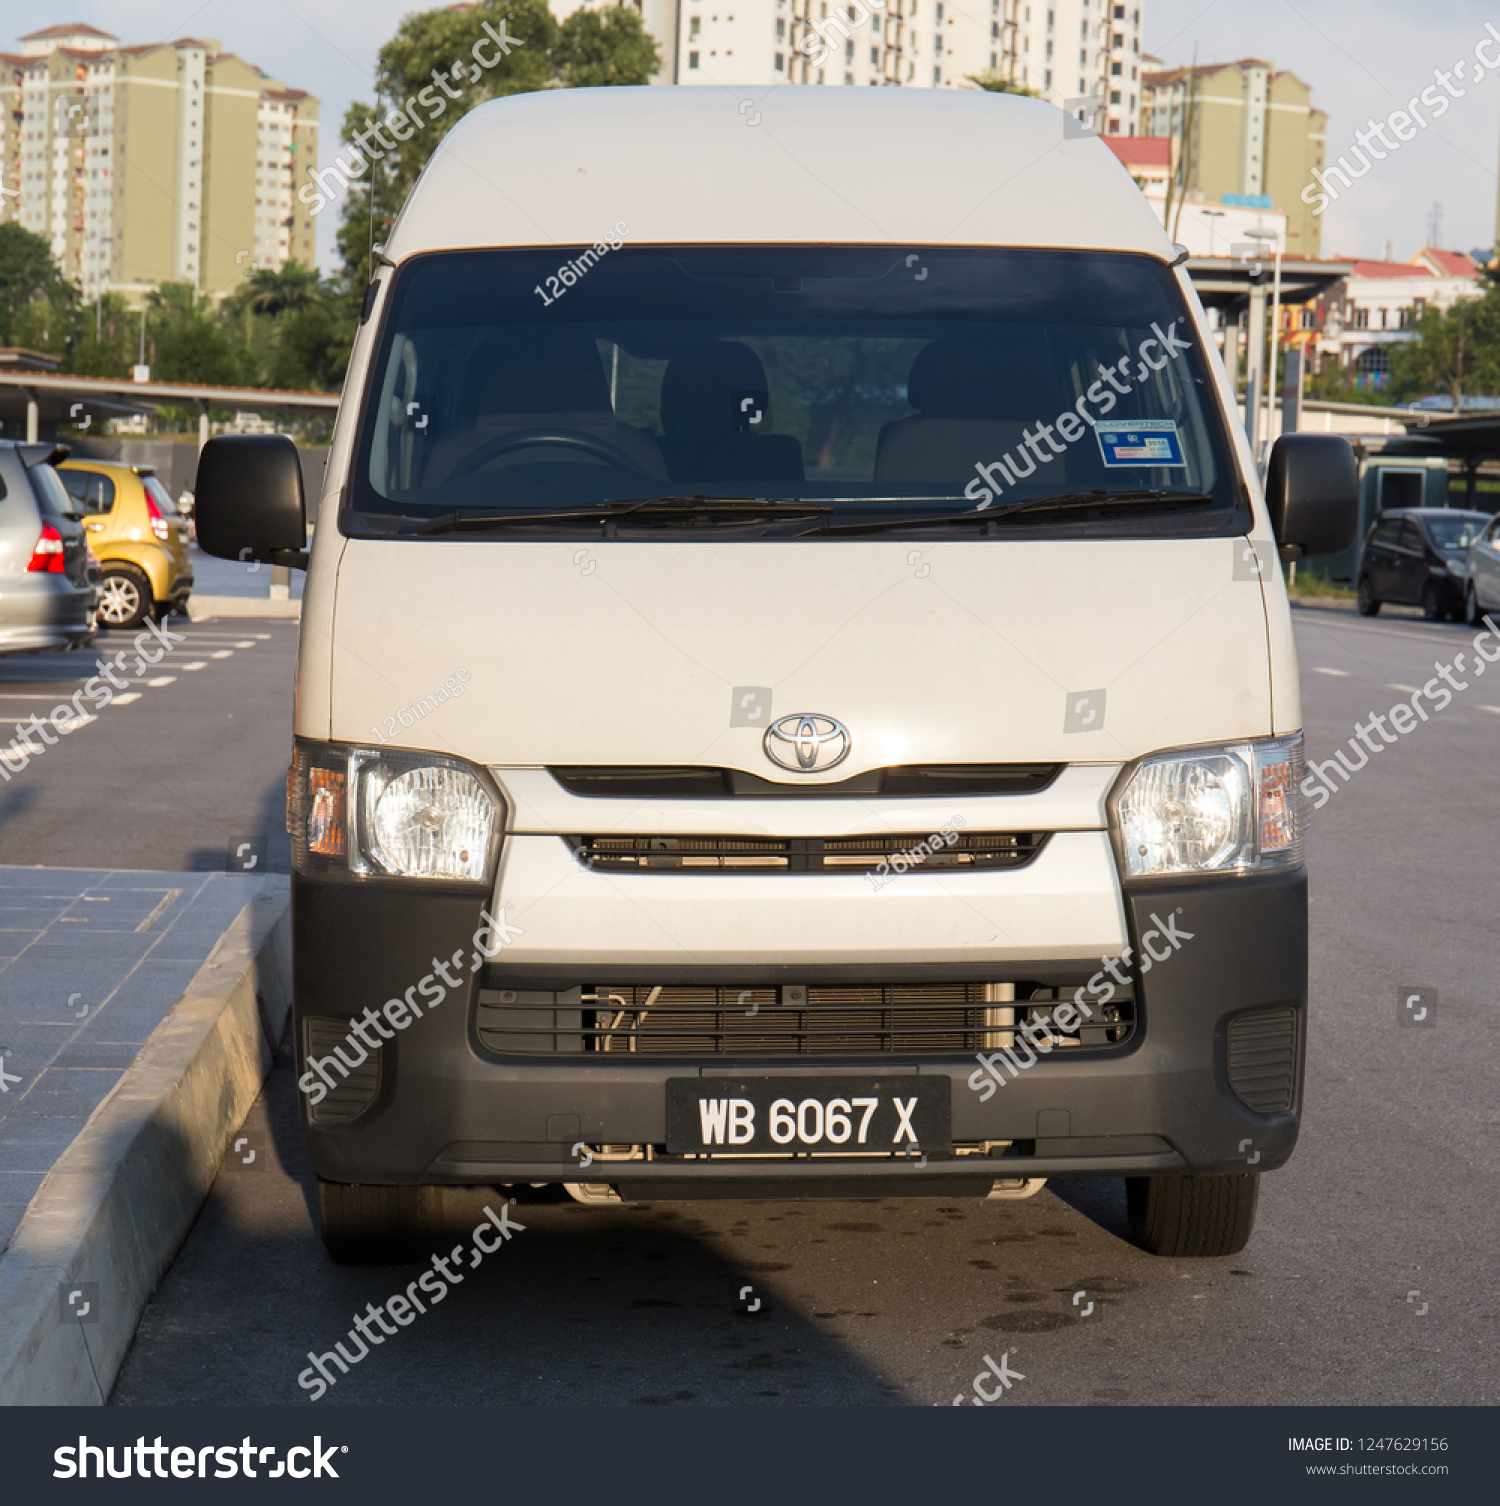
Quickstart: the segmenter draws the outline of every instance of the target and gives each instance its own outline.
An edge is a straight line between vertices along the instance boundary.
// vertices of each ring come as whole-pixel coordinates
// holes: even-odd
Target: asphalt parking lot
[[[550,1189],[519,1189],[508,1217],[525,1227],[421,1320],[383,1340],[319,1403],[952,1404],[990,1357],[1017,1376],[1004,1404],[1493,1404],[1497,1395],[1497,1105],[1493,1046],[1500,947],[1492,925],[1500,685],[1457,670],[1452,700],[1338,784],[1310,821],[1312,976],[1308,1079],[1301,1144],[1288,1167],[1264,1179],[1256,1234],[1242,1255],[1211,1261],[1154,1260],[1126,1241],[1122,1187],[1108,1180],[1053,1181],[1031,1201],[730,1202],[584,1208]],[[289,1065],[284,1054],[245,1126],[263,1152],[250,1165],[227,1160],[197,1224],[146,1313],[111,1400],[116,1404],[289,1403],[307,1398],[296,1377],[349,1331],[352,1316],[406,1288],[415,1270],[334,1267],[315,1235],[315,1184],[302,1152]],[[143,714],[112,738],[78,739],[76,774],[48,764],[18,810],[24,862],[78,861],[104,844],[122,866],[189,867],[222,849],[230,826],[267,831],[289,740],[289,629],[279,625],[223,672],[178,692],[201,697],[195,734]],[[1306,609],[1296,613],[1309,758],[1324,762],[1370,715],[1405,700],[1469,645],[1473,629]],[[498,1193],[455,1196],[455,1240],[461,1240]],[[61,836],[70,858],[50,856],[47,832],[72,800],[75,830]],[[1405,1002],[1417,993],[1434,1006],[1419,1024]]]
[[[286,871],[289,857],[284,821],[285,775],[291,752],[292,685],[297,622],[258,618],[185,622],[174,616],[168,628],[173,640],[159,663],[142,676],[126,673],[129,689],[0,785],[1,862],[14,865],[176,871],[222,871],[228,853],[248,839],[257,844],[242,861],[260,853],[259,870]],[[137,632],[103,632],[90,650],[0,658],[0,744],[8,745],[15,724],[68,700],[95,672],[95,664],[124,650],[129,660]]]

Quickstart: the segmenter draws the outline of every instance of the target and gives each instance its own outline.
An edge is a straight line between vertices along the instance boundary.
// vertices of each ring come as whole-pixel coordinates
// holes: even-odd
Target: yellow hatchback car
[[[98,620],[105,628],[133,628],[149,615],[159,618],[174,609],[185,614],[194,579],[188,544],[188,526],[152,468],[82,458],[66,460],[56,468],[61,481],[80,507],[90,547],[103,568]]]

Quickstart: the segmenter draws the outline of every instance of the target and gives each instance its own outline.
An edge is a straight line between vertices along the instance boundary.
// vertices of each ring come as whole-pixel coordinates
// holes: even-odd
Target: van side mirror
[[[210,439],[201,452],[194,487],[197,542],[206,553],[231,560],[253,560],[305,569],[308,561],[305,504],[300,460],[294,441],[283,435],[226,435]]]
[[[1275,537],[1284,550],[1298,551],[1290,556],[1335,554],[1348,548],[1353,543],[1358,521],[1359,487],[1358,465],[1349,442],[1341,436],[1293,433],[1281,436],[1271,450],[1264,491]]]

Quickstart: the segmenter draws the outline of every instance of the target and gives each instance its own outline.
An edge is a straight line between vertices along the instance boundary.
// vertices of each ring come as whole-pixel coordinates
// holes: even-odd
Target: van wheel
[[[428,1247],[438,1227],[437,1199],[440,1189],[422,1186],[350,1185],[318,1179],[321,1237],[333,1261],[349,1265],[395,1265],[425,1261],[429,1252]]]
[[[150,612],[154,605],[150,584],[144,573],[129,564],[108,565],[103,572],[98,617],[108,627],[126,629],[139,625]]]
[[[1380,610],[1381,603],[1374,595],[1372,587],[1368,577],[1360,577],[1357,588],[1357,610],[1360,615],[1370,617],[1377,615]]]
[[[1239,1253],[1247,1244],[1254,1226],[1260,1177],[1258,1173],[1203,1176],[1165,1176],[1126,1178],[1127,1207],[1132,1236],[1146,1252],[1167,1257],[1218,1257]]]

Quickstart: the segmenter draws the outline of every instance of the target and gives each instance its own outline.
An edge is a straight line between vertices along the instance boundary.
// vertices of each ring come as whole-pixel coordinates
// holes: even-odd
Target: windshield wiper
[[[605,523],[633,515],[656,516],[711,514],[802,516],[832,513],[833,507],[821,504],[745,498],[711,498],[704,496],[665,495],[538,512],[487,515],[470,514],[457,510],[400,532],[402,537],[421,536],[452,531],[483,530],[511,525],[560,521],[591,521]]]
[[[1130,491],[1092,491],[1061,494],[1017,500],[998,506],[955,514],[919,515],[887,519],[870,519],[845,523],[826,523],[816,530],[823,533],[872,533],[905,527],[979,523],[988,524],[1007,515],[1051,508],[1063,510],[1124,504],[1159,504],[1171,506],[1191,506],[1213,501],[1209,493],[1143,489]]]

